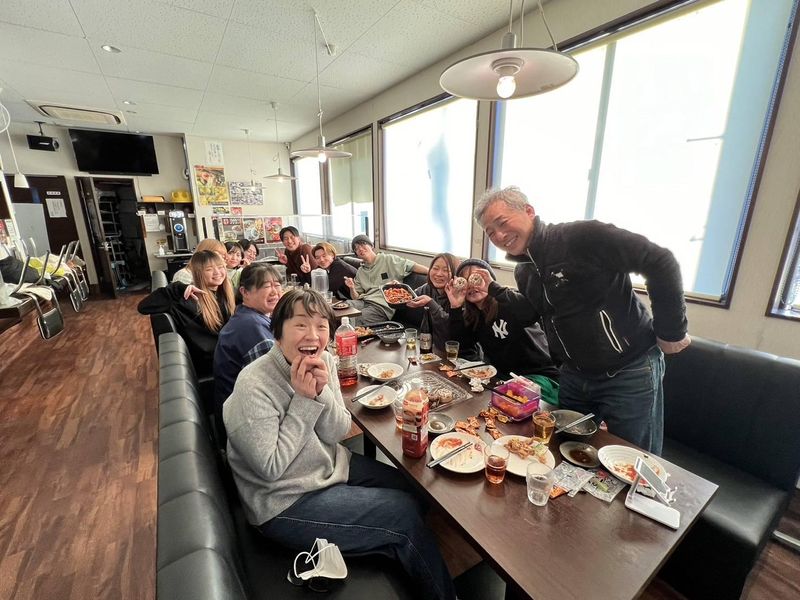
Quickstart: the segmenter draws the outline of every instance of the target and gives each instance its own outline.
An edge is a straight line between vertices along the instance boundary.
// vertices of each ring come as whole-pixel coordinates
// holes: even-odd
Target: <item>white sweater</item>
[[[290,382],[290,366],[277,344],[266,354],[243,369],[238,377],[232,394],[223,405],[223,417],[228,437],[228,458],[249,522],[255,525],[263,524],[282,512],[307,493],[348,481],[350,452],[339,443],[351,429],[351,416],[343,402],[333,360],[329,353],[323,352],[322,357],[328,369],[330,382],[315,400],[295,393]]]

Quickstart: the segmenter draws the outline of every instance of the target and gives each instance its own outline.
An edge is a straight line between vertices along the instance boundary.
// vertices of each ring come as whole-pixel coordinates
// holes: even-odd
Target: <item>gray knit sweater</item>
[[[348,481],[350,452],[338,443],[350,431],[351,417],[343,402],[333,359],[327,351],[321,354],[330,374],[330,382],[315,400],[295,393],[290,384],[290,367],[278,345],[243,369],[238,377],[232,394],[223,405],[223,416],[228,438],[228,459],[250,524],[260,525],[278,515],[307,493]]]

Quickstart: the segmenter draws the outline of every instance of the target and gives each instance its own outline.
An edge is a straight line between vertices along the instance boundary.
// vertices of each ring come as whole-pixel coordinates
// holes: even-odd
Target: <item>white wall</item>
[[[797,141],[800,137],[800,44],[796,40],[788,68],[787,77],[759,189],[730,308],[726,309],[690,303],[688,310],[690,333],[734,344],[800,359],[800,322],[765,317],[770,294],[800,186],[800,171],[797,167]],[[335,139],[441,93],[437,80],[444,68],[461,57],[499,47],[499,32],[436,64],[324,125],[327,139]],[[652,3],[642,0],[618,0],[614,2],[598,2],[594,0],[561,0],[546,4],[546,13],[557,40],[569,39]],[[480,105],[474,196],[468,210],[486,186],[489,149],[489,102]],[[526,46],[549,46],[538,14],[535,10],[526,20]],[[379,139],[375,137],[375,199],[379,197],[380,184]],[[480,228],[473,226],[472,256],[481,256],[483,239]],[[316,132],[312,131],[294,142],[293,149],[316,144]],[[513,284],[512,272],[504,271],[498,274],[502,283]],[[412,259],[427,263],[425,258],[409,255]]]
[[[258,142],[250,142],[249,149],[246,141],[217,140],[196,136],[186,135],[187,148],[192,179],[195,165],[208,165],[206,154],[206,141],[213,141],[222,143],[226,181],[251,181],[250,161],[255,172],[254,181],[262,183],[263,188],[264,204],[260,206],[243,206],[243,215],[280,216],[294,214],[291,182],[280,183],[262,178],[277,173],[278,163],[274,161],[275,154],[280,153],[280,163],[284,174],[289,174],[289,158],[285,147],[281,144]],[[198,221],[198,231],[202,232],[201,218],[212,216],[212,206],[198,204],[196,185],[192,182],[192,190],[195,197],[195,208]],[[209,237],[214,235],[208,218],[208,231]]]
[[[55,152],[29,150],[26,135],[38,133],[36,125],[12,124],[10,131],[20,170],[27,175],[60,175],[65,177],[83,254],[88,264],[90,283],[97,283],[96,271],[92,259],[90,245],[75,179],[89,174],[77,170],[77,164],[67,130],[61,127],[47,126],[46,134],[58,139],[61,147]],[[168,199],[173,190],[188,189],[188,183],[182,175],[186,166],[183,148],[183,139],[178,136],[155,135],[154,140],[159,169],[159,175],[137,177],[119,176],[124,179],[133,179],[137,196],[148,195],[164,196]],[[158,248],[155,240],[166,237],[164,232],[146,234],[145,241],[151,269],[166,269],[165,261],[152,257]],[[0,137],[0,152],[7,172],[11,172],[14,168],[6,136]],[[117,178],[114,176],[103,176],[103,178]]]

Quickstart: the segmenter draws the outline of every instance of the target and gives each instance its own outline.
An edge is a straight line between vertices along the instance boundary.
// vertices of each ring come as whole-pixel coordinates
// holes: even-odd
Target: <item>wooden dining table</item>
[[[361,376],[357,385],[343,389],[343,394],[354,421],[364,432],[366,445],[373,444],[409,479],[419,492],[451,519],[451,523],[507,583],[506,598],[562,599],[567,598],[632,599],[640,594],[684,537],[717,491],[716,485],[662,458],[658,458],[669,474],[668,483],[677,490],[673,507],[680,511],[680,527],[673,530],[628,509],[624,503],[627,485],[610,504],[582,491],[574,497],[562,496],[552,499],[543,507],[534,506],[527,498],[525,478],[508,473],[503,484],[488,484],[482,471],[470,474],[453,473],[440,466],[429,468],[425,465],[431,458],[430,449],[423,458],[415,459],[402,455],[401,434],[396,426],[392,407],[374,410],[348,400],[371,381]],[[396,344],[386,346],[376,341],[359,349],[359,362],[389,362],[403,365],[409,373],[425,370],[438,371],[439,361],[422,367],[408,365],[404,348]],[[445,409],[445,413],[459,420],[477,414],[490,403],[491,392],[485,391]],[[598,448],[610,444],[633,445],[601,429],[586,441]],[[528,420],[520,423],[496,423],[504,434],[531,435],[532,423]],[[563,440],[556,434],[548,445],[558,464],[562,461],[558,447]],[[458,377],[451,380],[468,390],[467,380]],[[481,419],[480,437],[491,442]]]

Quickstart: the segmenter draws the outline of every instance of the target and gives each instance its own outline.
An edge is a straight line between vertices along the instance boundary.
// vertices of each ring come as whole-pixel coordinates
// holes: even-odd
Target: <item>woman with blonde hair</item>
[[[219,255],[224,261],[227,260],[227,251],[225,245],[217,239],[211,238],[206,238],[197,245],[195,252],[206,251],[210,251]],[[188,265],[179,270],[173,275],[172,282],[180,282],[188,285],[193,283],[192,275]]]
[[[153,292],[139,303],[138,309],[141,314],[150,314],[165,313],[170,315],[175,323],[177,331],[184,339],[190,352],[198,378],[212,374],[213,358],[219,332],[229,319],[235,308],[233,290],[226,271],[225,262],[217,253],[205,249],[195,252],[187,267],[195,283],[189,285],[179,282],[174,282]]]

